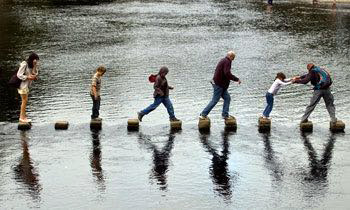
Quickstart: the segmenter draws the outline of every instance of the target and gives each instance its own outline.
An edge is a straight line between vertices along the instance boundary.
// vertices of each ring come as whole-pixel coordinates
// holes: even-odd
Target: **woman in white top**
[[[286,76],[282,72],[278,72],[280,73],[277,73],[274,83],[273,83],[268,91],[267,90],[266,97],[267,105],[263,113],[263,118],[268,118],[271,112],[273,107],[274,97],[282,86],[288,85],[292,83],[292,79],[290,79],[286,80]]]
[[[32,121],[26,117],[26,109],[28,98],[29,90],[30,84],[31,86],[32,81],[37,79],[38,71],[37,69],[39,58],[37,54],[33,52],[34,53],[31,53],[27,60],[22,62],[17,73],[17,77],[22,80],[22,81],[18,90],[18,92],[20,95],[22,100],[20,114],[19,121],[22,122],[27,123]]]

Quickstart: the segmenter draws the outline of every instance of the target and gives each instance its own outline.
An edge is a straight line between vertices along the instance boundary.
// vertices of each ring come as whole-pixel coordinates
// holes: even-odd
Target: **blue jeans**
[[[213,95],[212,99],[209,103],[204,109],[201,114],[201,116],[207,116],[210,112],[215,106],[217,104],[221,97],[224,99],[222,114],[223,117],[228,117],[229,115],[229,107],[231,99],[231,98],[227,90],[228,89],[223,89],[223,88],[214,84],[212,84],[213,88]]]
[[[269,117],[270,114],[273,108],[274,98],[273,94],[272,94],[268,92],[267,91],[266,96],[267,105],[266,107],[263,113],[263,114],[265,117]]]
[[[146,115],[157,108],[162,102],[164,106],[165,106],[169,115],[170,119],[175,118],[174,111],[172,103],[169,98],[168,96],[158,96],[154,98],[154,102],[146,108],[144,110],[140,111],[143,115]]]

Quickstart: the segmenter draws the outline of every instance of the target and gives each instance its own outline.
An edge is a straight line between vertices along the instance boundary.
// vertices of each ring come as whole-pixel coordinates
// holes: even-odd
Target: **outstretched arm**
[[[295,83],[302,84],[308,84],[306,83],[310,82],[311,78],[311,72],[307,74],[299,77],[295,79]]]
[[[240,84],[240,82],[239,78],[232,74],[231,71],[231,67],[227,64],[225,64],[224,67],[224,73],[228,79],[229,78],[231,80],[236,81],[234,82],[239,82]]]

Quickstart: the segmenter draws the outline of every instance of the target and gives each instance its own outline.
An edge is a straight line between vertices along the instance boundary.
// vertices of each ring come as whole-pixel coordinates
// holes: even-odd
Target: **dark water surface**
[[[312,94],[311,86],[291,85],[282,89],[276,98],[272,118],[271,134],[259,134],[257,127],[257,120],[265,105],[265,93],[272,83],[276,73],[282,71],[288,76],[305,73],[307,62],[313,62],[330,70],[334,79],[333,90],[338,117],[349,126],[350,32],[350,4],[338,4],[335,9],[330,5],[313,5],[309,3],[284,1],[269,7],[260,1],[203,0],[199,1],[118,1],[93,5],[26,4],[19,1],[1,1],[0,6],[0,209],[24,209],[31,208],[54,209],[127,209],[272,209],[276,208],[317,209],[348,209],[350,197],[350,162],[349,127],[344,133],[332,134],[328,129],[329,118],[322,100],[310,117],[314,124],[314,133],[301,134],[297,125]],[[233,72],[242,80],[242,85],[232,84],[229,90],[232,98],[230,112],[238,121],[238,132],[225,132],[221,117],[222,101],[211,111],[212,128],[210,134],[200,134],[197,129],[198,115],[210,100],[212,89],[209,82],[217,63],[231,48],[238,54],[232,65]],[[148,74],[157,72],[162,65],[169,66],[168,82],[176,88],[170,92],[177,117],[183,121],[183,131],[175,133],[169,131],[168,118],[165,108],[161,106],[143,119],[139,132],[127,132],[126,121],[152,102],[152,85],[147,82]],[[5,85],[13,71],[32,49],[38,52],[41,60],[40,79],[32,86],[27,113],[34,122],[31,131],[21,132],[16,129],[20,103],[17,93]],[[106,65],[108,71],[103,78],[101,112],[104,127],[100,132],[90,131],[89,126],[91,107],[89,88],[93,71],[100,64]],[[70,121],[69,131],[55,131],[53,125],[56,120]]]

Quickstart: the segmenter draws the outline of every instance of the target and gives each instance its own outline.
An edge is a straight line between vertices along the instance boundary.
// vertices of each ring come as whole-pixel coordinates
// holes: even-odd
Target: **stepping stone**
[[[228,131],[236,131],[237,129],[237,125],[236,118],[232,116],[233,117],[230,117],[226,119],[225,120],[225,130]]]
[[[137,119],[128,119],[127,124],[127,129],[130,131],[135,131],[139,129],[139,120]]]
[[[102,120],[97,120],[91,119],[90,125],[90,129],[101,130],[102,128]]]
[[[31,129],[32,124],[31,123],[31,122],[26,123],[22,122],[19,122],[18,126],[18,130],[27,130]]]
[[[210,120],[208,116],[207,118],[203,119],[199,118],[198,127],[199,130],[202,131],[209,131],[210,129]]]
[[[178,121],[170,121],[170,126],[172,131],[173,129],[173,131],[176,130],[181,130],[182,128],[182,121],[180,120]]]
[[[258,121],[259,131],[260,133],[269,132],[271,129],[271,120],[266,118],[260,117],[259,117]]]
[[[69,125],[68,121],[57,121],[55,124],[55,129],[60,130],[67,130]]]
[[[334,123],[330,122],[330,130],[333,132],[344,132],[345,127],[345,123],[343,121],[339,120],[338,120]]]
[[[303,132],[312,132],[313,130],[313,126],[312,121],[307,121],[309,122],[301,123],[300,124],[300,130]]]

